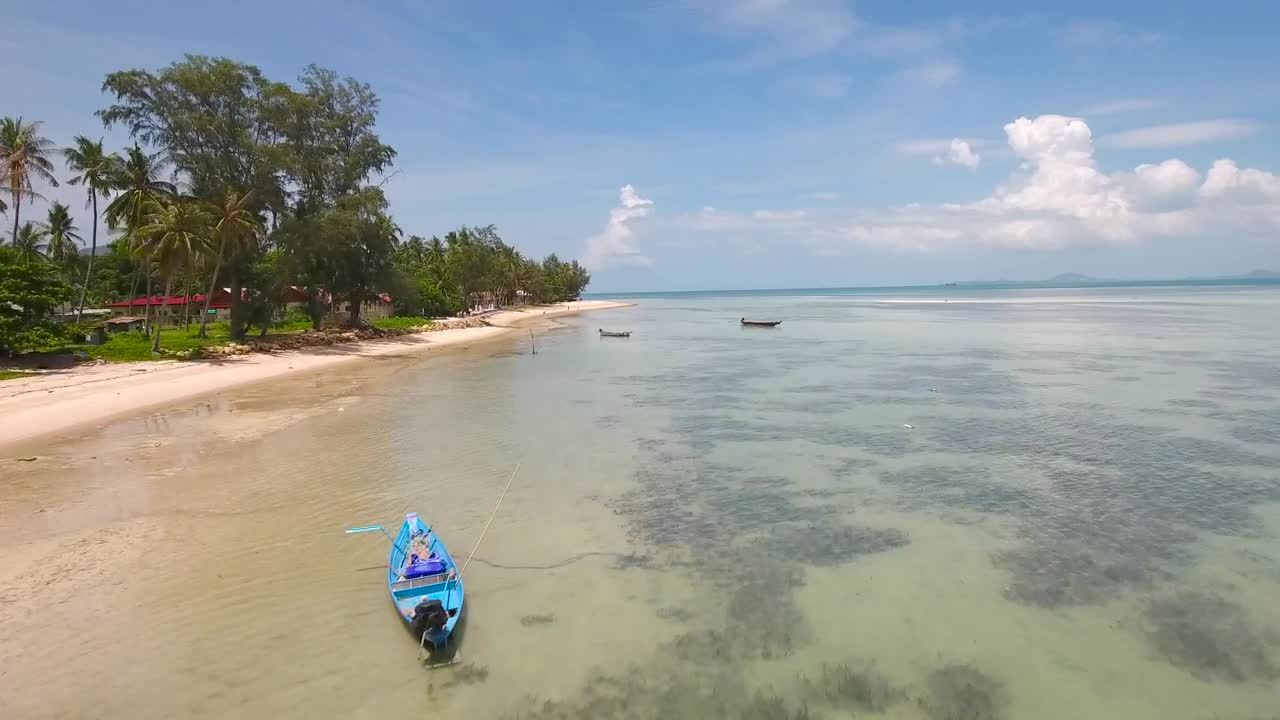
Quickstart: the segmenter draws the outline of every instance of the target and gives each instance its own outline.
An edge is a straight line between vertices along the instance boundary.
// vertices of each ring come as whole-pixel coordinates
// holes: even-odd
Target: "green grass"
[[[0,370],[0,381],[13,379],[30,376],[33,373],[22,371]]]
[[[208,324],[206,338],[198,338],[198,325],[193,324],[189,330],[183,327],[168,327],[160,330],[162,351],[159,355],[151,353],[151,338],[138,332],[122,333],[110,336],[105,344],[99,346],[75,345],[62,348],[69,351],[83,351],[92,358],[109,362],[130,362],[169,359],[206,347],[231,343],[229,323],[222,321]],[[418,317],[394,317],[375,319],[371,324],[380,329],[388,330],[417,328],[432,324],[429,319]],[[292,334],[311,330],[310,319],[295,318],[273,325],[270,335]],[[257,328],[253,328],[249,334],[250,340],[257,336]]]
[[[428,326],[433,322],[429,319],[420,317],[396,316],[380,318],[371,321],[371,325],[376,328],[384,330],[392,330],[409,329]]]
[[[229,325],[225,322],[208,324],[206,338],[198,338],[198,326],[193,324],[190,331],[183,327],[164,328],[160,330],[162,354],[156,355],[151,352],[151,338],[138,332],[122,333],[110,336],[105,344],[98,346],[82,346],[77,348],[87,353],[90,357],[111,362],[123,362],[167,359],[168,353],[182,353],[209,346],[222,345],[230,342]]]

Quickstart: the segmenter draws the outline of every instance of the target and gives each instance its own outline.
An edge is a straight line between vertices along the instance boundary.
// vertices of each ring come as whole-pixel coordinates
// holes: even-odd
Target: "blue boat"
[[[413,632],[415,640],[429,641],[435,650],[444,649],[462,616],[464,599],[464,589],[457,565],[438,536],[418,518],[417,513],[409,513],[394,540],[389,554],[388,587],[399,614]]]

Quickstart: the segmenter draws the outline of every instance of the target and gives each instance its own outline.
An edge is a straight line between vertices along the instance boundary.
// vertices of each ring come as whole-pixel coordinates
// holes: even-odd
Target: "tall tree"
[[[124,228],[131,249],[145,246],[136,236],[137,230],[145,224],[146,216],[153,206],[159,204],[176,194],[176,188],[172,183],[159,179],[164,162],[162,153],[148,154],[135,144],[117,168],[114,184],[121,192],[107,207],[105,213],[109,228]],[[146,331],[150,333],[152,308],[151,296],[152,260],[149,254],[143,254],[140,270],[144,274],[147,300],[145,305],[144,324]]]
[[[148,205],[145,224],[139,227],[135,234],[139,250],[155,261],[164,285],[164,298],[170,297],[173,280],[180,270],[208,249],[211,218],[206,209],[199,203],[186,200],[180,200],[170,203],[153,202]],[[160,352],[161,333],[158,328],[152,335],[152,352]]]
[[[348,324],[359,323],[361,304],[376,292],[382,292],[394,279],[394,264],[400,231],[386,213],[386,199],[377,188],[367,188],[340,200],[335,208],[310,216],[289,219],[275,235],[283,251],[282,264],[289,272],[307,283],[313,300],[310,308],[314,327],[318,327],[322,318],[322,299],[327,293],[331,299],[345,298],[349,305]]]
[[[53,263],[65,269],[78,254],[82,239],[66,204],[54,201],[48,210],[44,228],[46,233],[46,255]]]
[[[55,149],[52,141],[40,135],[41,122],[24,122],[21,117],[15,118],[5,117],[0,120],[0,164],[4,165],[0,175],[5,181],[5,189],[12,201],[13,240],[18,238],[21,205],[23,199],[37,199],[41,197],[33,188],[32,179],[42,179],[56,187],[58,183],[53,174],[54,168],[50,158]]]
[[[233,190],[228,190],[212,214],[215,224],[213,229],[214,243],[213,253],[214,265],[208,291],[200,321],[199,337],[206,338],[206,326],[210,305],[217,286],[218,277],[224,260],[237,258],[246,246],[247,242],[262,233],[264,228],[260,219],[250,210],[252,193],[241,194]]]
[[[287,101],[279,106],[284,112],[280,122],[283,138],[282,166],[295,190],[297,214],[301,216],[336,205],[339,199],[356,193],[367,180],[390,167],[396,151],[380,141],[374,129],[379,101],[369,85],[349,77],[341,79],[335,71],[311,65],[300,75],[301,91],[289,95]]]
[[[114,95],[116,102],[98,113],[108,126],[123,125],[139,141],[162,148],[179,174],[185,178],[192,194],[208,202],[222,196],[229,187],[242,194],[253,193],[255,212],[264,208],[277,215],[286,207],[280,160],[281,122],[295,93],[285,84],[269,81],[257,67],[223,58],[189,55],[155,73],[137,69],[111,73],[104,79],[103,90]],[[256,252],[244,252],[227,268],[231,290],[231,335],[238,339],[243,338],[245,317],[242,305],[241,278],[256,258]]]
[[[433,236],[426,246],[425,259],[428,266],[434,273],[437,281],[443,281],[447,258],[447,250],[445,244],[440,238]]]
[[[77,174],[68,180],[68,184],[83,186],[87,194],[85,208],[92,208],[93,218],[90,253],[77,309],[77,323],[81,320],[86,298],[92,279],[97,248],[99,216],[98,197],[109,198],[120,175],[121,158],[116,153],[106,153],[101,139],[94,141],[84,136],[75,136],[74,146],[63,150],[67,168]]]
[[[18,252],[23,261],[28,264],[35,260],[43,260],[45,256],[47,236],[46,230],[41,226],[31,222],[23,224],[14,237],[13,246]]]
[[[74,284],[74,278],[77,273],[76,265],[82,240],[74,223],[67,205],[55,201],[47,211],[47,219],[43,227],[45,234],[45,253],[47,258],[58,267],[70,284]]]
[[[57,306],[70,300],[72,296],[71,288],[64,282],[53,267],[46,263],[30,263],[23,259],[18,248],[0,247],[0,355],[45,347],[62,340],[63,324],[56,322],[51,314]]]

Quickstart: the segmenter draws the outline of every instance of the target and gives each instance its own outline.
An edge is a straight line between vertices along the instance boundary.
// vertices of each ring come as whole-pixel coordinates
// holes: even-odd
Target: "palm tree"
[[[102,140],[92,141],[83,135],[74,138],[75,146],[63,151],[68,169],[78,174],[67,181],[71,185],[83,185],[87,191],[86,208],[92,207],[93,215],[92,242],[84,282],[77,309],[77,323],[81,320],[87,293],[92,277],[94,260],[96,255],[99,216],[98,197],[108,198],[114,189],[119,176],[121,160],[117,154],[105,152]]]
[[[213,232],[217,246],[214,252],[214,267],[200,320],[199,337],[206,338],[206,324],[212,297],[217,287],[218,276],[224,259],[233,259],[243,250],[248,241],[264,231],[263,225],[259,217],[249,210],[252,192],[241,194],[233,190],[228,190],[219,205],[214,208],[216,221]]]
[[[447,250],[444,244],[439,237],[433,236],[427,246],[425,257],[428,266],[434,270],[437,274],[437,280],[443,279],[443,274],[446,264]]]
[[[177,193],[173,184],[159,179],[159,172],[163,162],[161,153],[147,154],[136,144],[127,151],[127,156],[114,170],[113,185],[122,192],[104,209],[108,227],[113,229],[124,227],[130,238],[130,245],[136,248],[144,245],[136,236],[137,229],[142,227],[152,206],[158,204]],[[145,332],[150,332],[152,278],[150,254],[143,258],[142,271],[145,275],[147,301],[145,307],[144,326]]]
[[[509,305],[514,303],[515,295],[520,283],[520,275],[523,259],[517,249],[511,246],[503,244],[499,247],[498,268],[498,273],[503,290],[504,299]]]
[[[168,204],[154,201],[148,205],[144,225],[137,228],[134,234],[137,249],[155,261],[164,284],[164,297],[169,297],[173,280],[183,266],[208,250],[211,217],[202,205],[192,201],[182,200]],[[160,333],[159,328],[153,333],[152,352],[160,352]]]
[[[6,117],[0,120],[0,163],[4,168],[0,175],[4,180],[4,188],[12,199],[13,225],[13,239],[17,242],[22,198],[35,199],[42,197],[33,190],[32,182],[34,178],[44,179],[55,187],[59,184],[53,174],[54,167],[48,156],[53,152],[53,143],[39,134],[41,122],[24,123],[21,117],[15,118]]]
[[[78,254],[81,238],[71,216],[67,205],[55,201],[48,210],[47,221],[44,227],[47,235],[46,248],[46,253],[49,259],[56,264],[65,268]]]
[[[44,259],[45,255],[47,234],[44,228],[28,221],[19,230],[14,237],[13,245],[22,256],[25,263],[29,263],[34,259]]]

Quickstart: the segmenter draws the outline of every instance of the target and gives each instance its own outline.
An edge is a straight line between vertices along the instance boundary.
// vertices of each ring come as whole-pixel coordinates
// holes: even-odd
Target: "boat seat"
[[[447,572],[435,575],[424,576],[408,579],[400,580],[392,584],[392,590],[393,592],[429,586],[446,582],[448,578]]]

